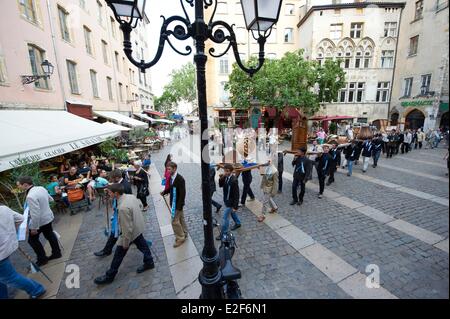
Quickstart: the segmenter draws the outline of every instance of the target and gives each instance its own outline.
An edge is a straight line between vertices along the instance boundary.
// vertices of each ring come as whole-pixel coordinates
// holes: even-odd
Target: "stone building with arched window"
[[[299,23],[297,24],[300,48],[305,49],[305,57],[322,63],[326,59],[339,59],[346,74],[346,83],[333,103],[325,103],[317,115],[346,115],[354,117],[354,122],[363,122],[368,123],[388,119],[390,95],[393,79],[394,67],[398,30],[401,13],[404,3],[398,2],[381,2],[376,5],[360,2],[322,5],[323,1],[316,1],[312,0],[300,8],[301,13]]]

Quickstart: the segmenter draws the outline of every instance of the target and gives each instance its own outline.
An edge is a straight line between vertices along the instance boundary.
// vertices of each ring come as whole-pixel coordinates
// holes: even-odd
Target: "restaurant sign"
[[[401,102],[401,106],[404,107],[412,107],[425,106],[429,106],[433,105],[433,100],[419,100],[415,101],[407,101]]]
[[[117,135],[117,133],[111,133],[79,140],[73,141],[66,143],[55,145],[35,150],[11,155],[0,158],[0,172],[33,163],[38,162],[61,155],[68,153],[93,145],[100,143],[110,137]]]

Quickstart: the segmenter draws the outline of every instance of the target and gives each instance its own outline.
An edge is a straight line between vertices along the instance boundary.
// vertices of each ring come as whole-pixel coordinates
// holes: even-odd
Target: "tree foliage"
[[[303,50],[288,52],[281,59],[271,60],[266,60],[262,68],[251,78],[235,64],[226,87],[230,92],[230,101],[233,107],[240,109],[248,109],[253,98],[257,99],[262,106],[275,107],[279,110],[289,107],[296,107],[306,114],[313,114],[320,109],[320,103],[336,100],[339,90],[344,86],[345,74],[339,65],[340,61],[327,60],[322,66],[316,61],[307,60],[303,58]],[[258,61],[254,58],[246,62],[247,66],[255,65]]]
[[[193,103],[194,109],[197,104],[196,75],[195,67],[193,63],[187,63],[179,69],[173,71],[170,75],[170,81],[164,88],[162,95],[156,98],[154,102],[156,109],[167,114],[171,114],[176,107],[177,103],[182,102]]]

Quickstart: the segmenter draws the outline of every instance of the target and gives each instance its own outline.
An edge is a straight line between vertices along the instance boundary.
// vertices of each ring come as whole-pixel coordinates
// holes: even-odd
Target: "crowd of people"
[[[37,256],[36,265],[41,266],[54,259],[60,259],[62,255],[59,241],[53,229],[54,214],[49,206],[56,196],[62,196],[71,185],[79,185],[82,180],[87,181],[85,188],[90,200],[95,200],[99,189],[104,190],[112,204],[112,217],[108,225],[108,238],[103,248],[93,254],[99,258],[111,255],[115,246],[114,255],[110,266],[104,275],[95,278],[94,282],[99,285],[112,283],[131,244],[135,244],[143,255],[143,263],[136,271],[141,273],[155,267],[153,258],[148,242],[143,235],[145,223],[143,212],[148,210],[149,185],[151,157],[148,153],[143,159],[133,161],[134,171],[116,169],[105,160],[100,161],[93,155],[86,154],[76,162],[67,160],[62,163],[57,174],[51,176],[49,184],[44,187],[34,185],[32,178],[28,176],[21,176],[17,182],[18,187],[26,193],[25,209],[29,210],[28,231],[28,242]],[[361,159],[363,174],[369,169],[369,160],[372,159],[372,167],[376,168],[380,157],[384,154],[387,159],[400,154],[406,154],[416,149],[437,147],[442,137],[435,131],[426,132],[411,130],[399,131],[394,129],[387,133],[379,132],[368,138],[354,138],[345,144],[331,143],[324,143],[325,136],[319,135],[308,148],[304,147],[294,151],[294,157],[290,163],[293,167],[292,198],[290,205],[303,205],[307,181],[312,180],[314,169],[319,183],[318,198],[322,198],[326,187],[335,182],[335,174],[338,167],[347,168],[347,176],[352,176],[353,168]],[[235,230],[243,225],[238,215],[239,208],[256,199],[255,193],[252,189],[252,169],[237,170],[232,164],[223,164],[217,185],[224,190],[222,202],[212,201],[218,215],[224,206],[220,234],[215,238],[220,241],[230,229]],[[38,298],[45,293],[45,288],[39,283],[16,272],[9,259],[10,255],[18,248],[16,230],[24,221],[23,216],[5,206],[0,206],[0,298],[7,297],[7,285],[24,290],[33,298]],[[174,249],[184,244],[188,236],[188,231],[184,213],[186,194],[186,183],[171,155],[169,153],[164,163],[163,189],[160,194],[165,197],[171,216],[171,223],[175,237]],[[262,209],[256,220],[263,222],[268,214],[278,213],[276,196],[283,191],[283,174],[286,151],[274,153],[276,160],[259,165],[261,175]],[[216,173],[220,168],[211,164],[209,177],[211,196],[216,192]],[[49,243],[51,248],[51,255],[47,256],[40,240],[41,233]],[[242,177],[242,193],[240,193],[238,178]],[[136,191],[134,196],[131,184],[136,185]],[[447,152],[446,158],[448,166],[449,157]],[[230,218],[233,222],[230,228]]]

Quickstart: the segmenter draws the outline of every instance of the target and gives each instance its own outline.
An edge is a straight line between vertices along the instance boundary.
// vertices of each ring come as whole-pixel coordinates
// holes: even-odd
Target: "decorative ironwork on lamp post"
[[[41,64],[41,67],[44,74],[42,75],[23,75],[21,76],[23,85],[33,83],[41,79],[42,78],[49,78],[53,73],[54,67],[48,60],[44,60]]]
[[[179,0],[185,16],[176,15],[166,18],[162,16],[163,21],[160,32],[158,49],[155,58],[149,62],[135,60],[132,55],[132,44],[130,40],[131,32],[144,17],[146,0],[106,0],[120,26],[124,36],[124,52],[130,62],[143,72],[157,63],[161,57],[166,43],[180,55],[190,55],[193,50],[188,44],[183,52],[175,48],[171,40],[172,35],[176,40],[184,41],[192,37],[196,49],[194,60],[196,67],[199,114],[202,133],[208,129],[206,90],[206,78],[205,73],[207,57],[205,50],[205,41],[210,40],[218,44],[229,42],[223,52],[216,54],[214,47],[208,50],[209,55],[216,58],[224,55],[232,48],[237,65],[251,76],[261,68],[264,62],[264,45],[272,30],[273,25],[278,21],[282,0],[241,0],[246,26],[259,45],[258,64],[254,67],[246,67],[240,57],[236,37],[233,26],[223,21],[213,21],[218,5],[218,0]],[[214,242],[211,206],[211,196],[209,180],[209,154],[202,156],[201,168],[202,180],[203,215],[204,235],[204,246],[201,257],[203,267],[199,275],[199,281],[202,286],[201,298],[210,299],[218,299],[223,296],[220,290],[221,274],[218,263],[218,255]],[[186,9],[186,4],[195,8],[195,20],[191,21]],[[201,150],[208,149],[208,139],[201,134]],[[214,10],[208,22],[205,21],[204,11],[210,7]]]

